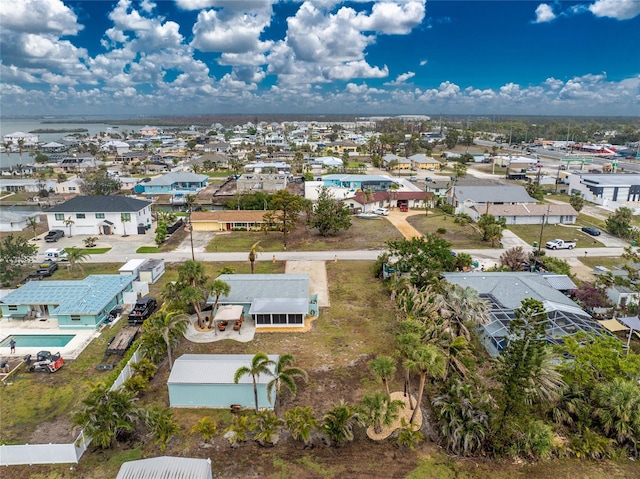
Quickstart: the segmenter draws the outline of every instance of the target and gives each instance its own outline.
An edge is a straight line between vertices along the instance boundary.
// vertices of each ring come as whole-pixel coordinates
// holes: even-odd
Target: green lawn
[[[606,257],[590,256],[585,257],[580,257],[578,258],[582,263],[591,268],[595,268],[597,266],[603,266],[609,269],[614,269],[615,266],[626,263],[626,262],[623,258],[613,257]]]
[[[367,220],[352,217],[352,227],[347,231],[341,231],[337,236],[322,237],[314,230],[308,228],[301,222],[295,231],[287,236],[287,251],[293,251],[359,250],[364,249],[383,249],[386,241],[403,238],[398,231],[390,222],[382,220],[377,221]],[[271,253],[283,251],[283,233],[273,232],[266,234],[258,232],[234,231],[228,233],[216,234],[206,248],[207,252],[227,252],[248,251],[255,242],[260,241],[260,249],[265,253]]]
[[[455,222],[453,216],[447,215],[436,209],[435,212],[431,211],[428,216],[422,214],[409,216],[406,220],[422,234],[436,233],[439,228],[445,228],[446,234],[440,234],[438,235],[450,243],[453,249],[472,249],[491,248],[491,243],[482,241],[482,235],[470,224],[462,225]]]
[[[82,253],[93,255],[96,254],[103,254],[111,250],[113,248],[107,247],[103,248],[79,248]]]
[[[545,225],[542,229],[542,246],[544,249],[544,244],[548,241],[558,238],[566,240],[576,240],[576,248],[584,248],[605,247],[596,237],[593,237],[581,231],[583,225],[597,225],[589,221],[582,221],[585,219],[580,217],[576,225]],[[541,225],[509,225],[508,229],[525,241],[531,245],[540,241]]]

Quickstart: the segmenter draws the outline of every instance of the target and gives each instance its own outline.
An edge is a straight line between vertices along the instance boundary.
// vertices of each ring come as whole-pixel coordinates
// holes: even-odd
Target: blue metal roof
[[[4,304],[27,305],[57,305],[50,313],[55,315],[64,314],[98,314],[108,306],[115,296],[127,288],[135,278],[131,275],[92,275],[80,280],[31,281],[3,297],[1,301]]]

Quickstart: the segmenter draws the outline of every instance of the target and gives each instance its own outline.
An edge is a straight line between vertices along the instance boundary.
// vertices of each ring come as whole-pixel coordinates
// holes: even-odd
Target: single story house
[[[598,335],[609,334],[593,318],[557,288],[567,288],[568,282],[559,280],[558,275],[550,279],[541,274],[526,272],[466,272],[462,273],[444,273],[443,278],[450,283],[473,288],[488,302],[490,309],[489,314],[490,322],[479,327],[482,341],[491,355],[498,356],[510,340],[509,325],[515,317],[515,310],[520,308],[523,300],[531,298],[542,302],[548,315],[548,319],[545,323],[545,340],[552,344],[561,344],[564,337],[582,332]]]
[[[193,231],[230,231],[239,229],[248,231],[253,230],[259,230],[263,222],[266,211],[258,210],[225,210],[221,211],[192,212],[191,216],[191,223],[193,227]]]
[[[4,232],[21,231],[27,228],[29,219],[34,217],[38,224],[40,220],[39,214],[34,213],[30,214],[22,214],[9,211],[0,210],[0,231]]]
[[[68,195],[79,194],[80,190],[79,180],[76,178],[75,178],[59,183],[55,184],[54,190],[56,194]]]
[[[522,203],[520,204],[503,204],[499,205],[495,204],[472,206],[468,211],[473,220],[477,221],[482,214],[489,214],[494,216],[498,220],[504,217],[507,225],[511,225],[534,224],[538,225],[543,223],[548,224],[575,224],[577,219],[578,213],[570,204],[530,204]]]
[[[367,198],[367,195],[362,191],[356,191],[354,195],[342,201],[353,211],[358,211],[369,212],[379,207],[394,208],[398,208],[403,205],[409,208],[418,209],[424,209],[426,205],[433,207],[435,197],[433,193],[422,191],[393,191],[372,193],[371,197]]]
[[[447,192],[447,200],[455,209],[455,214],[465,213],[472,217],[478,216],[477,212],[480,211],[484,213],[489,206],[494,205],[501,205],[532,204],[536,204],[537,200],[533,198],[528,194],[523,186],[495,184],[490,186],[458,185],[451,187]]]
[[[395,183],[389,176],[375,175],[341,174],[330,174],[322,177],[322,181],[323,185],[333,189],[353,190],[352,193],[359,189],[372,191],[373,192],[386,191]]]
[[[78,196],[68,200],[45,211],[49,229],[61,229],[67,233],[89,235],[109,235],[119,233],[131,235],[144,234],[146,229],[150,228],[152,223],[151,210],[151,202],[126,196]],[[69,226],[68,220],[74,222]]]
[[[134,193],[149,195],[166,194],[196,194],[207,186],[209,177],[206,175],[187,172],[171,172],[158,177],[154,178],[147,182],[141,182],[134,187]]]
[[[17,131],[3,136],[3,145],[8,143],[17,147],[21,139],[23,143],[23,147],[29,147],[36,146],[39,141],[38,135],[19,131]]]
[[[310,301],[309,286],[309,276],[305,274],[224,274],[216,278],[230,285],[230,294],[219,298],[219,305],[242,305],[244,309],[243,317],[251,317],[255,322],[256,330],[263,328],[285,327],[304,328],[304,318],[308,315],[318,315],[317,302]],[[207,303],[214,304],[216,299],[210,296]]]
[[[157,457],[125,462],[121,466],[116,479],[213,479],[211,463],[211,459],[206,459],[179,457],[162,456]]]
[[[43,188],[48,191],[53,190],[57,182],[54,180],[47,180],[43,183],[39,180],[23,178],[17,179],[5,179],[3,178],[0,185],[0,189],[4,191],[15,192],[19,192],[38,193]],[[22,173],[27,173],[26,168]]]
[[[607,296],[614,306],[620,308],[624,308],[630,304],[640,304],[640,292],[627,286],[614,284],[606,288],[606,292]]]
[[[113,307],[123,302],[123,294],[132,290],[132,284],[134,277],[130,275],[91,275],[81,280],[66,280],[34,281],[28,282],[19,288],[10,292],[0,300],[0,309],[4,318],[23,320],[41,318],[48,318],[57,319],[59,329],[97,329],[105,320]]]
[[[414,169],[423,170],[428,170],[435,171],[439,170],[441,166],[441,162],[431,157],[424,154],[415,154],[410,156],[411,164]]]
[[[255,408],[255,402],[252,377],[248,374],[241,378],[236,385],[234,381],[234,376],[237,370],[242,367],[250,367],[253,355],[243,354],[185,354],[176,359],[167,382],[170,407],[207,408],[228,408],[232,405],[239,405],[245,408]],[[267,385],[271,380],[273,376],[259,375],[257,379],[258,401],[258,407],[262,409],[273,409],[276,393],[272,394],[271,402],[267,396]],[[269,359],[275,362],[279,360],[279,355],[268,355]]]
[[[260,191],[265,192],[275,192],[281,190],[286,189],[288,182],[288,176],[285,174],[261,173],[246,173],[237,178],[236,183],[237,191],[251,193]]]

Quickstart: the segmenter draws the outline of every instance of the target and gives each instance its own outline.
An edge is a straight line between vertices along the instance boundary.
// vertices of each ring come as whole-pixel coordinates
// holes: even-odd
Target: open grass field
[[[428,216],[423,214],[408,217],[407,221],[422,234],[436,233],[439,228],[444,228],[446,233],[438,235],[451,244],[453,249],[471,249],[492,248],[491,243],[482,241],[482,235],[471,223],[464,225],[455,222],[453,216],[442,213],[440,210],[431,210]]]
[[[287,235],[287,251],[311,251],[381,249],[385,246],[386,241],[403,238],[391,223],[384,221],[363,220],[352,216],[352,227],[347,231],[341,231],[337,236],[322,237],[314,230],[309,228],[301,221],[295,231]],[[227,233],[215,235],[206,248],[207,252],[227,252],[248,251],[255,242],[260,241],[260,247],[263,252],[276,252],[283,251],[283,233],[273,232],[268,233],[234,231]]]

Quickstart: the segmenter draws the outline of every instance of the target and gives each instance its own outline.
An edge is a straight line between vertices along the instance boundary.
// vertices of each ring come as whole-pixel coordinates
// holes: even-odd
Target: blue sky
[[[234,113],[375,114],[429,114],[640,115],[640,0],[527,1],[387,0],[372,1],[294,0],[3,0],[0,15],[0,109],[2,115],[53,114],[181,115]]]

